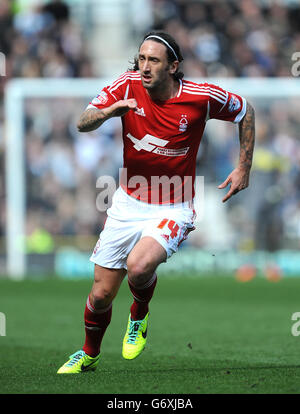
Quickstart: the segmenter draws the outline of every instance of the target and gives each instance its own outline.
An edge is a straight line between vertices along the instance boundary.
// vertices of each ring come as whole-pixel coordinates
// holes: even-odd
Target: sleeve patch
[[[234,112],[238,110],[241,106],[241,104],[238,98],[234,95],[233,94],[229,102],[228,107],[228,111],[230,112]]]
[[[97,97],[93,98],[92,103],[94,105],[104,105],[108,100],[108,96],[106,92],[102,91]]]

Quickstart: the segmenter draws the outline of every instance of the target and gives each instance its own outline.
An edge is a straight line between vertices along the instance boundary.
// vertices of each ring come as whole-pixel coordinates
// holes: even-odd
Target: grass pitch
[[[91,281],[67,281],[54,278],[41,281],[28,280],[17,282],[0,279],[0,311],[6,315],[6,336],[0,336],[0,394],[37,394],[72,394],[89,393],[112,394],[259,394],[300,393],[300,358],[299,346],[300,338],[292,335],[292,314],[300,311],[299,293],[300,289],[300,278],[285,278],[275,284],[259,277],[247,283],[241,283],[230,277],[193,277],[183,276],[174,278],[163,276],[159,277],[156,291],[151,303],[148,342],[145,351],[134,361],[124,360],[121,355],[121,348],[131,302],[131,296],[125,280],[114,303],[112,321],[103,340],[101,362],[95,372],[88,372],[78,375],[57,375],[56,371],[67,359],[70,354],[81,348],[84,339],[83,314],[86,298],[91,286]]]

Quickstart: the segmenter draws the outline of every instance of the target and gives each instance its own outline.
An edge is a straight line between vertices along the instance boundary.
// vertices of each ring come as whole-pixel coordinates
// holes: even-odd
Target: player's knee
[[[109,290],[102,287],[103,288],[93,289],[90,296],[90,297],[92,304],[95,309],[100,309],[104,308],[108,306],[112,303],[114,296],[113,292]]]
[[[146,264],[141,262],[141,261],[132,260],[128,259],[127,264],[127,269],[128,277],[133,278],[138,278],[138,277],[143,275],[147,272],[147,268]]]
[[[144,284],[147,280],[153,273],[153,269],[152,271],[150,264],[146,262],[137,261],[133,260],[128,260],[127,262],[127,266],[128,280],[133,284],[136,286]]]

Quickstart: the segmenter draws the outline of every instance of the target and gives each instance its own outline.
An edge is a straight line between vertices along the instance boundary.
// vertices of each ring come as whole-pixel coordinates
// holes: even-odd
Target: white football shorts
[[[190,231],[194,230],[194,222],[196,214],[193,208],[192,202],[188,202],[171,205],[155,205],[142,202],[130,196],[119,186],[112,199],[112,205],[107,211],[107,218],[104,227],[96,244],[93,252],[90,258],[91,261],[103,267],[119,269],[123,268],[127,269],[127,257],[138,241],[143,237],[148,236],[152,237],[163,246],[167,253],[167,258],[177,251],[179,246],[187,237]]]

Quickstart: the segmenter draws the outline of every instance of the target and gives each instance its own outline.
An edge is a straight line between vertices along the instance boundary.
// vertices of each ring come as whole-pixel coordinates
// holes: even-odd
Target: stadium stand
[[[27,227],[28,251],[36,252],[34,238],[44,234],[45,252],[54,250],[56,236],[97,235],[105,218],[103,214],[95,211],[95,179],[102,174],[117,175],[121,159],[120,124],[113,120],[98,132],[81,135],[75,129],[76,117],[84,107],[84,102],[67,100],[42,101],[35,99],[26,104]],[[280,77],[291,76],[291,56],[294,51],[300,51],[300,7],[293,2],[221,1],[147,0],[143,2],[151,27],[165,30],[173,34],[182,46],[184,58],[183,69],[186,77]],[[273,251],[281,248],[298,246],[300,207],[300,145],[297,133],[300,127],[298,101],[276,102],[263,106],[257,113],[257,146],[253,168],[253,179],[266,191],[250,188],[232,201],[228,215],[230,225],[241,235],[232,241],[232,247],[242,246]],[[86,46],[87,36],[93,33],[91,27],[79,24],[70,2],[58,1],[37,3],[27,8],[18,8],[18,2],[0,0],[0,50],[6,55],[6,76],[0,79],[2,96],[5,84],[10,78],[65,77],[85,78],[106,75],[107,66],[101,67],[100,55],[94,56]],[[234,163],[236,155],[230,126],[226,126],[220,142],[216,140],[211,129],[206,132],[198,158],[198,175],[204,175],[207,183],[221,182]],[[0,236],[5,236],[5,188],[4,177],[3,114],[0,119]],[[132,17],[129,50],[133,50],[147,27]],[[202,245],[203,241],[191,238],[191,245]],[[250,217],[250,222],[241,217]]]

